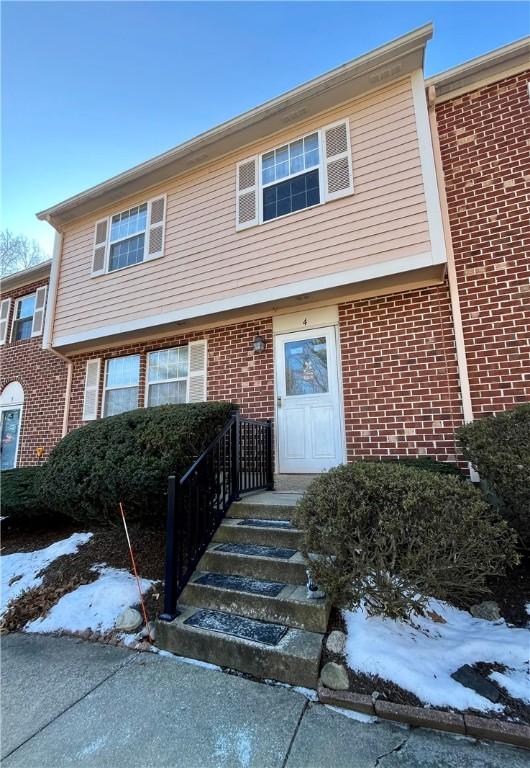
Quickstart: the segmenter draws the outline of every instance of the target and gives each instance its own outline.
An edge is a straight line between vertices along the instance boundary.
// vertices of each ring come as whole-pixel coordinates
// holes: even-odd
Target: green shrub
[[[487,592],[486,577],[503,574],[506,568],[517,562],[514,531],[487,504],[479,491],[471,483],[449,475],[427,472],[395,463],[358,462],[333,469],[314,480],[298,505],[295,522],[304,530],[303,554],[314,553],[310,561],[311,576],[339,607],[355,608],[364,598],[368,613],[400,618],[423,609],[429,596],[463,603]]]
[[[465,458],[470,461],[480,475],[482,487],[489,501],[517,532],[523,548],[530,549],[530,404],[526,404],[509,411],[475,421],[460,428],[457,432]]]
[[[394,459],[382,459],[386,463],[396,461],[402,466],[407,466],[431,472],[456,476],[465,479],[465,475],[455,464],[448,462],[442,462],[426,456],[416,457],[410,456],[408,457],[398,457]]]
[[[47,525],[53,522],[59,522],[64,519],[44,503],[41,492],[41,480],[44,469],[40,466],[34,466],[1,471],[1,514],[8,519],[9,524],[25,525],[32,524],[40,525],[41,523]]]
[[[46,465],[42,485],[43,498],[52,507],[75,519],[85,522],[115,523],[119,521],[118,502],[123,502],[128,519],[154,523],[165,521],[165,514],[168,476],[173,473],[180,477],[218,433],[236,407],[230,403],[208,402],[182,405],[166,405],[136,410],[92,422],[68,434],[53,450]]]

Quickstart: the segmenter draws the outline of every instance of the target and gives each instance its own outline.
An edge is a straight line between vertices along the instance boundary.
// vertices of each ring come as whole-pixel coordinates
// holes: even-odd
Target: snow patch
[[[179,656],[167,651],[160,649],[155,646],[151,646],[151,651],[163,657],[172,659],[174,661],[182,662],[191,665],[216,671],[222,671],[222,667],[211,663],[186,657]]]
[[[520,670],[508,670],[504,672],[491,672],[489,678],[495,682],[506,690],[510,696],[520,699],[527,704],[530,704],[530,677],[529,662]]]
[[[363,713],[353,710],[347,709],[340,707],[329,705],[324,705],[326,709],[333,711],[346,717],[353,720],[364,723],[374,723],[378,721],[377,717]]]
[[[491,710],[502,711],[503,705],[492,703],[472,690],[461,685],[449,676],[464,664],[473,664],[480,661],[501,663],[510,669],[503,677],[509,677],[508,684],[513,686],[511,690],[528,684],[528,652],[530,644],[530,632],[526,629],[507,626],[504,621],[494,622],[474,618],[466,611],[459,610],[447,603],[432,599],[426,609],[439,615],[446,623],[438,622],[427,616],[413,615],[410,623],[379,617],[369,617],[362,606],[354,612],[344,611],[347,630],[346,653],[347,664],[352,670],[384,678],[415,694],[426,704],[463,710],[472,708],[483,711]],[[505,679],[503,685],[509,690]]]
[[[117,618],[124,609],[137,603],[139,598],[136,580],[128,571],[95,564],[91,569],[100,573],[94,582],[82,585],[73,591],[63,596],[45,617],[37,619],[26,625],[25,632],[53,632],[61,630],[72,632],[78,632],[90,629],[104,633],[113,629]],[[142,593],[147,592],[155,582],[145,579],[140,579]]]
[[[43,581],[43,577],[37,574],[46,569],[54,560],[62,556],[75,554],[81,546],[87,543],[93,534],[89,533],[75,533],[68,538],[54,543],[45,548],[28,552],[15,553],[1,556],[1,582],[0,615],[4,613],[9,602],[18,598],[25,590],[40,586]]]

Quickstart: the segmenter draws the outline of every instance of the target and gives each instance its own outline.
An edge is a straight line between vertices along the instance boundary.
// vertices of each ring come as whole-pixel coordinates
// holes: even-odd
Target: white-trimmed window
[[[316,131],[302,138],[261,155],[260,160],[260,168],[262,195],[262,218],[264,222],[320,203],[320,133]]]
[[[105,371],[103,402],[102,416],[110,416],[138,408],[138,401],[140,366],[140,354],[106,360]]]
[[[108,272],[112,271],[139,263],[144,260],[145,242],[147,222],[147,202],[117,214],[111,217],[109,244],[109,259]]]
[[[17,299],[14,310],[12,332],[11,341],[17,341],[31,338],[32,333],[33,321],[35,310],[36,294],[34,293]]]
[[[179,347],[155,351],[148,354],[147,365],[147,381],[146,406],[152,406],[167,404],[173,404],[186,403],[187,399],[189,358],[188,346]]]
[[[162,256],[164,251],[165,229],[166,195],[163,195],[114,214],[95,222],[92,262],[92,277],[113,272]]]
[[[343,120],[314,131],[266,152],[239,162],[236,167],[236,230],[242,230],[293,213],[352,194],[353,188],[349,120]]]

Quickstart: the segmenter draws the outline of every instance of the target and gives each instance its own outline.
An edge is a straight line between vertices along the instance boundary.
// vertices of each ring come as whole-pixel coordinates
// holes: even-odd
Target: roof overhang
[[[243,114],[197,136],[158,156],[37,214],[38,218],[47,221],[58,229],[73,220],[210,162],[307,118],[311,117],[348,100],[395,80],[423,67],[425,47],[432,34],[432,25],[428,24],[343,65]]]
[[[51,268],[52,260],[50,259],[28,268],[9,275],[2,278],[1,282],[2,292],[19,288],[49,277]]]
[[[518,41],[471,60],[463,64],[431,77],[426,80],[426,86],[434,85],[436,89],[436,102],[443,102],[506,77],[514,75],[530,68],[530,37],[526,37]]]

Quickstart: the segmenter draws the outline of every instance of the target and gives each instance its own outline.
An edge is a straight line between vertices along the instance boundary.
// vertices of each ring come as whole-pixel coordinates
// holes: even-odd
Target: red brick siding
[[[508,409],[530,399],[530,102],[528,90],[530,72],[526,72],[500,81],[437,106],[436,111],[458,279],[472,400],[475,417]]]
[[[64,398],[66,385],[67,365],[52,353],[42,349],[42,336],[14,342],[10,341],[15,299],[35,292],[37,288],[48,283],[47,279],[14,290],[2,292],[2,298],[12,298],[8,328],[8,335],[6,344],[0,348],[1,364],[1,390],[12,381],[17,381],[22,385],[24,392],[24,400],[17,466],[27,466],[42,463],[61,436],[64,408]],[[37,458],[36,448],[45,448],[44,459]]]
[[[340,304],[339,312],[347,451],[349,461],[364,457],[383,457],[391,455],[428,455],[442,461],[455,459],[454,430],[462,421],[453,333],[448,291],[446,285]]]
[[[186,344],[199,339],[206,339],[208,343],[207,395],[209,400],[232,401],[240,405],[242,415],[255,419],[272,418],[274,405],[272,325],[271,317],[207,330],[162,337],[154,341],[125,345],[119,348],[105,349],[73,357],[74,365],[69,427],[74,428],[83,424],[82,417],[86,360],[98,357],[102,359],[99,400],[100,411],[103,392],[103,361],[109,358],[132,354],[141,354],[139,406],[144,404],[145,387],[146,356],[149,351]],[[258,333],[266,339],[266,351],[258,355],[253,352],[253,340]]]

